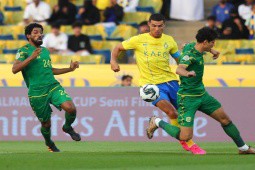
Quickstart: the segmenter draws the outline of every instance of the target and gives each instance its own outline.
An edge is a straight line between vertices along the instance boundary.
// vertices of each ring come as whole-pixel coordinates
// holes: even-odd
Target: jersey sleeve
[[[188,66],[192,64],[193,62],[194,64],[195,59],[192,57],[186,54],[183,54],[180,58],[179,62],[180,60],[179,64],[187,65]]]
[[[134,36],[129,39],[122,42],[122,44],[125,50],[134,49],[136,49],[138,42],[138,36]]]
[[[181,54],[180,53],[178,49],[178,47],[177,43],[173,40],[172,39],[173,46],[170,50],[169,52],[173,58],[176,58],[180,57]]]
[[[27,58],[27,53],[23,50],[21,49],[20,48],[16,54],[16,60],[23,61]]]

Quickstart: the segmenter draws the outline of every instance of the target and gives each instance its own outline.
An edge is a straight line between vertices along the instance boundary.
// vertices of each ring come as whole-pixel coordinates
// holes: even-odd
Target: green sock
[[[76,113],[74,114],[70,114],[66,112],[65,114],[65,118],[66,120],[64,126],[65,129],[70,129],[71,128],[71,124],[75,121],[76,117]]]
[[[159,127],[163,129],[171,136],[179,140],[180,130],[180,128],[169,124],[168,123],[163,121],[162,119],[159,123]]]
[[[229,125],[223,126],[222,126],[226,134],[233,139],[233,140],[238,147],[241,147],[245,145],[244,141],[243,140],[240,135],[240,133],[236,126],[231,122],[232,123],[227,124]]]
[[[49,128],[43,127],[41,127],[41,132],[45,140],[46,145],[49,145],[53,143],[53,141],[51,139],[51,130],[49,126]]]

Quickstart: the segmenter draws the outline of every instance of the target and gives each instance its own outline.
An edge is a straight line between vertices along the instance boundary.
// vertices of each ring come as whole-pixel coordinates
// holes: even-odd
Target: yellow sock
[[[177,119],[170,119],[171,126],[172,125],[177,127],[181,127],[180,126]]]
[[[175,126],[180,127],[180,126],[177,119],[170,119],[170,121],[171,125]],[[193,140],[190,140],[185,143],[187,144],[189,148],[195,144]]]
[[[189,148],[195,144],[193,140],[191,139],[188,141],[186,141],[186,145],[187,144]]]

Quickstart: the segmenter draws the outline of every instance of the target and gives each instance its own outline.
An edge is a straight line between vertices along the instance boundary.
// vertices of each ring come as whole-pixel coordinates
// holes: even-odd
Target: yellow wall
[[[62,85],[68,87],[73,84],[70,82],[74,82],[74,86],[78,87],[91,86],[113,86],[119,83],[120,78],[124,74],[131,74],[134,78],[134,85],[138,84],[139,73],[136,65],[121,65],[121,71],[118,73],[113,73],[110,68],[110,65],[81,65],[80,68],[73,72],[55,77],[62,80]],[[255,66],[250,65],[240,65],[236,66],[226,65],[209,65],[205,67],[204,83],[208,87],[222,87],[226,86],[233,87],[255,87]],[[12,65],[6,64],[0,64],[0,87],[6,86],[21,86],[23,79],[21,73],[14,75],[12,74],[11,69]],[[54,67],[59,68],[68,67],[68,65],[53,65]],[[174,72],[177,66],[173,66]]]

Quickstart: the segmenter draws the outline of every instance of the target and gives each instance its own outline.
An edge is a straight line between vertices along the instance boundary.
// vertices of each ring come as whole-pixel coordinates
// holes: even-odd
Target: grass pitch
[[[182,150],[181,146],[176,142],[167,143],[163,142],[154,143],[152,142],[55,142],[61,151],[60,153],[49,153],[43,142],[0,142],[0,169],[3,170],[13,169],[26,170],[34,169],[38,170],[43,169],[65,170],[84,169],[109,169],[113,170],[118,169],[129,170],[127,169],[138,170],[144,169],[148,170],[153,169],[159,170],[164,169],[173,170],[177,169],[198,170],[202,170],[218,169],[222,170],[226,169],[235,170],[253,170],[255,166],[255,155],[238,155],[236,147],[233,143],[200,143],[200,146],[207,150],[208,155],[196,156],[188,152]],[[255,143],[248,143],[254,146],[255,146]]]

